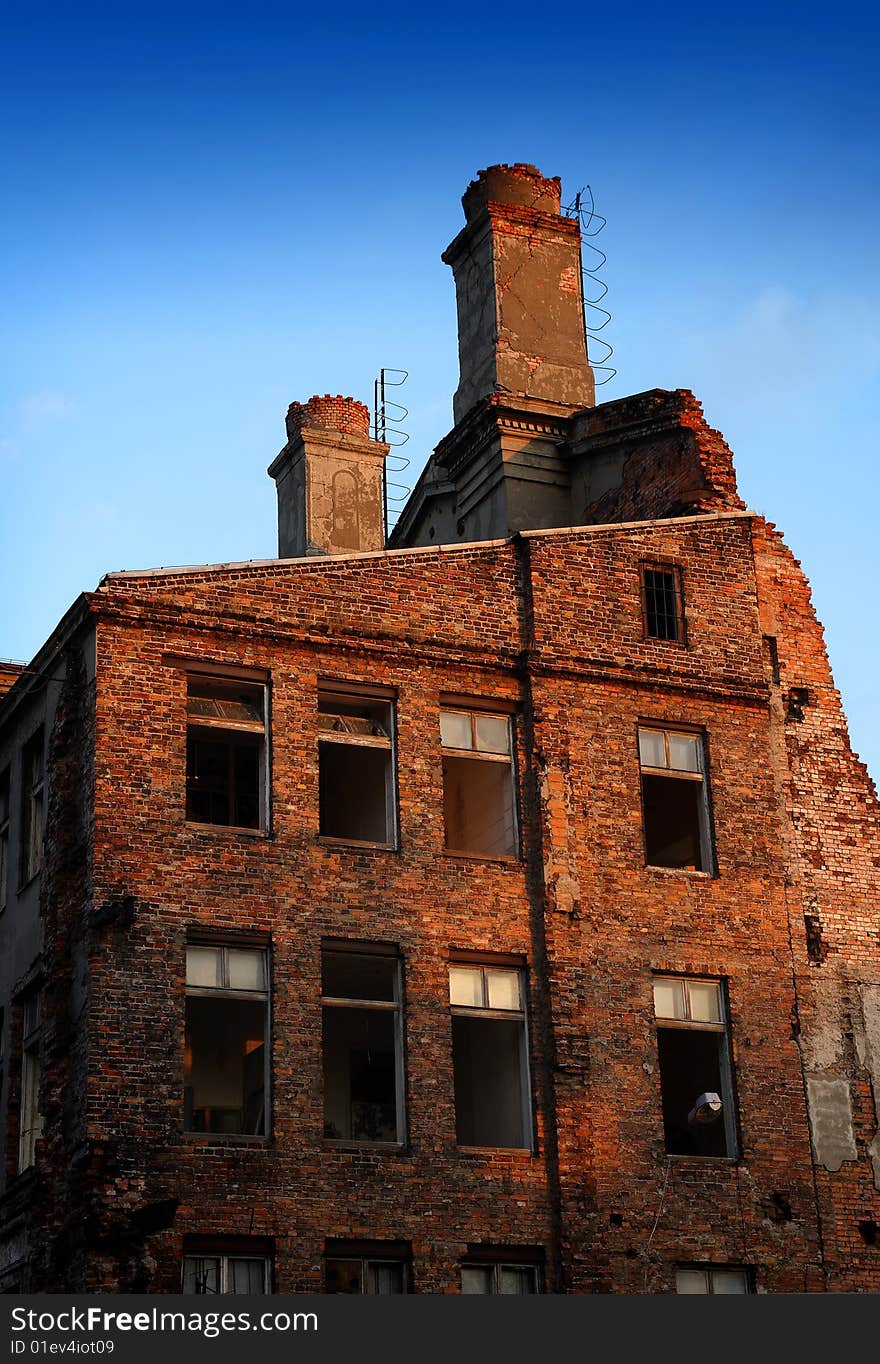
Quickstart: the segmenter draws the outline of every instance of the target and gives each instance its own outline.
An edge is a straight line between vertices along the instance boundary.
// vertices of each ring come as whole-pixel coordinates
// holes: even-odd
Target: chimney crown
[[[515,163],[514,165],[496,164],[479,171],[475,180],[470,183],[462,198],[466,221],[470,223],[490,201],[522,207],[558,216],[561,204],[561,181],[559,177],[547,178],[534,166],[524,163]]]
[[[290,404],[286,418],[287,439],[292,440],[304,429],[321,429],[345,434],[369,436],[370,411],[366,405],[350,397],[326,395],[313,395],[306,403],[294,402]]]

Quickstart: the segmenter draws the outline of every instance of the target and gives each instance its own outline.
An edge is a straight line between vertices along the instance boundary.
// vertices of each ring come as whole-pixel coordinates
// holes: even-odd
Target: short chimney
[[[383,468],[389,446],[369,438],[370,415],[366,405],[346,396],[315,395],[305,403],[291,403],[286,420],[288,442],[268,470],[277,485],[279,528],[279,558],[294,558],[313,554],[376,551],[384,549]]]
[[[441,257],[452,268],[456,286],[458,313],[460,380],[453,404],[456,424],[480,400],[492,394],[514,395],[575,408],[593,405],[595,397],[594,375],[588,360],[585,334],[579,222],[562,214],[560,178],[547,179],[533,165],[495,165],[481,171],[462,197],[467,223]]]

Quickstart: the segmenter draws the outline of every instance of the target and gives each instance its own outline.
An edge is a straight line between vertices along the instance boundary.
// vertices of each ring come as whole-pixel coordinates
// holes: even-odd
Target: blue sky
[[[810,575],[857,752],[880,774],[880,724],[869,688],[880,667],[874,533],[880,494],[875,414],[879,365],[877,18],[867,6],[740,5],[725,18],[704,5],[467,4],[306,7],[295,4],[39,4],[5,7],[0,62],[3,210],[0,225],[0,656],[29,659],[74,597],[112,569],[269,557],[276,551],[274,487],[264,471],[282,444],[286,404],[326,390],[368,399],[380,365],[406,367],[412,480],[451,420],[451,396],[457,381],[454,286],[438,255],[461,226],[460,193],[482,165],[525,160],[562,179],[566,196],[589,182],[608,224],[602,235],[617,377],[599,392],[608,398],[653,387],[691,387],[734,448],[742,496],[778,524]]]

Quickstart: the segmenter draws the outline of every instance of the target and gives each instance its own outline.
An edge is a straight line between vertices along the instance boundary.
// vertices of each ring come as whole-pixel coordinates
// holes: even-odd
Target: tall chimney
[[[286,417],[287,443],[268,470],[277,485],[279,529],[279,558],[292,558],[314,554],[376,551],[384,549],[383,464],[390,447],[369,437],[369,410],[364,404],[345,396],[315,395],[305,403],[291,403]]]
[[[561,179],[545,179],[533,165],[494,165],[480,172],[461,198],[467,223],[441,257],[453,270],[457,293],[460,381],[453,403],[456,424],[482,398],[498,392],[574,407],[591,406],[595,400],[594,376],[586,353],[579,222],[561,215]]]

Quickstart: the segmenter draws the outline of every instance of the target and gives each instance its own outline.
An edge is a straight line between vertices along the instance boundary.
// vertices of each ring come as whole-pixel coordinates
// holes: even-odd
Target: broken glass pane
[[[237,990],[265,991],[267,987],[266,976],[266,954],[262,951],[227,948],[228,968],[228,988]]]
[[[466,1007],[484,1007],[482,973],[480,967],[464,966],[450,966],[450,1004]]]
[[[521,1010],[520,985],[519,971],[515,970],[500,970],[487,968],[485,974],[488,996],[488,1008],[493,1009],[516,1011]]]
[[[509,722],[507,717],[479,714],[474,715],[476,738],[475,747],[478,751],[508,755],[509,751]]]
[[[666,767],[665,737],[663,732],[639,728],[639,743],[640,759],[643,766],[662,768]]]
[[[203,988],[221,988],[223,983],[222,972],[222,949],[206,946],[188,946],[186,950],[186,985]]]
[[[441,744],[445,747],[468,750],[472,748],[471,717],[467,712],[440,710]]]
[[[655,978],[653,986],[655,1014],[657,1018],[665,1018],[681,1020],[686,1018],[683,985],[682,981],[670,978]]]
[[[700,772],[700,741],[697,736],[673,732],[669,732],[668,736],[669,744],[669,765],[673,770],[688,772]]]
[[[705,982],[689,981],[688,986],[690,1005],[690,1016],[693,1021],[721,1023],[722,1018],[720,1004],[720,988],[715,982]]]

